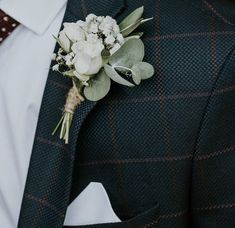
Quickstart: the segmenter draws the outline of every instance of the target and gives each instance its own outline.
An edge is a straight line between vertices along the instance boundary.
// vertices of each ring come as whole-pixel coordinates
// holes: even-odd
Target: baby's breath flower
[[[116,23],[113,27],[113,31],[117,34],[120,33],[120,29],[118,25]]]
[[[86,22],[89,23],[93,20],[96,19],[97,16],[94,14],[89,14],[86,18]]]
[[[95,23],[91,22],[89,26],[88,31],[90,33],[94,33],[92,34],[98,33],[98,25]]]
[[[66,60],[66,65],[69,66],[73,65],[73,57],[72,53],[67,55],[64,57],[65,62]]]
[[[96,42],[99,38],[97,34],[88,34],[87,37],[87,41],[92,42]]]
[[[105,40],[105,43],[109,45],[113,45],[115,41],[115,40],[114,36],[110,35],[109,34]]]
[[[51,57],[51,60],[56,60],[57,54],[55,53],[53,53]]]
[[[98,16],[96,19],[98,23],[99,21],[99,23],[103,21],[104,17],[105,16]]]
[[[117,41],[122,44],[124,42],[124,38],[122,34],[120,32],[117,36]]]
[[[59,71],[59,64],[57,64],[53,66],[52,69],[54,71]]]

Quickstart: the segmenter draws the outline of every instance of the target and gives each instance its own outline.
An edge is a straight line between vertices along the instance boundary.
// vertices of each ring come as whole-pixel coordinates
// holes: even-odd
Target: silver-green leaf
[[[143,19],[142,18],[140,19],[134,23],[130,25],[124,29],[120,31],[122,33],[123,37],[126,37],[130,34],[140,26]]]
[[[126,28],[137,21],[142,17],[144,11],[144,7],[143,6],[139,8],[138,8],[130,14],[119,24],[120,30],[122,30]]]
[[[132,67],[132,70],[143,80],[150,78],[154,75],[154,68],[151,64],[144,62],[140,62],[136,64]]]
[[[111,80],[110,79],[103,70],[98,74],[89,82],[89,86],[86,86],[84,89],[84,95],[88,100],[93,101],[97,101],[101,99],[106,96],[110,89],[111,84]]]
[[[131,87],[135,85],[130,82],[126,80],[117,73],[113,67],[106,64],[104,67],[106,74],[114,81],[122,85],[128,86]]]
[[[132,68],[132,76],[133,80],[137,86],[138,85],[139,85],[141,81],[141,78],[139,72],[135,71],[136,70]]]
[[[135,64],[138,62],[142,62],[143,59],[145,54],[144,46],[143,42],[139,39],[134,38],[125,42],[120,49],[111,56],[109,60],[110,65],[115,66],[122,66],[130,68]]]

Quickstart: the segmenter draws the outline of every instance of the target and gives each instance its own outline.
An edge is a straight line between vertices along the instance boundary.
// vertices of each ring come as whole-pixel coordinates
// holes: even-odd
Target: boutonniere
[[[144,7],[140,7],[134,11],[128,16],[118,25],[116,21],[109,16],[97,16],[93,14],[88,15],[84,21],[79,20],[75,23],[64,23],[64,28],[59,34],[58,38],[55,37],[60,47],[57,53],[54,54],[53,58],[56,63],[52,70],[60,72],[63,76],[68,77],[72,80],[73,86],[69,91],[67,97],[63,110],[62,116],[58,124],[53,132],[53,136],[61,126],[60,134],[60,138],[64,140],[67,145],[69,141],[69,133],[75,111],[82,102],[86,99],[92,101],[97,101],[105,97],[109,92],[111,85],[111,80],[122,85],[132,87],[139,85],[142,80],[150,78],[154,75],[154,69],[152,65],[143,61],[145,53],[143,42],[141,40],[142,33],[133,33],[140,25],[152,19],[152,18],[146,19],[142,18]]]

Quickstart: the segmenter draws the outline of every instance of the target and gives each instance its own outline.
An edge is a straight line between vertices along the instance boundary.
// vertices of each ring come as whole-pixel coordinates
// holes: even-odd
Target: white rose
[[[64,28],[63,30],[67,36],[72,42],[76,42],[81,40],[85,40],[85,34],[81,27],[80,27],[78,23],[64,23]]]
[[[64,31],[62,31],[59,33],[59,37],[58,38],[61,46],[64,51],[68,53],[70,50],[70,41]]]
[[[89,24],[88,32],[91,33],[98,33],[98,25],[97,24],[92,22],[92,23]]]
[[[97,41],[90,42],[92,41],[81,41],[76,43],[72,46],[72,50],[75,54],[74,65],[77,72],[82,75],[93,75],[99,72],[99,71],[102,66],[102,58],[101,53],[104,48],[104,47],[101,41],[97,40]]]
[[[92,21],[96,19],[98,17],[94,14],[89,14],[86,18],[86,22],[90,23]]]

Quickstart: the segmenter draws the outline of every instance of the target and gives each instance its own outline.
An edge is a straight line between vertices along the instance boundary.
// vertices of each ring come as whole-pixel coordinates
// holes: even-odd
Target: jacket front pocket
[[[64,228],[137,228],[158,227],[159,213],[159,206],[157,205],[152,208],[126,221],[115,223],[96,224],[94,225],[70,226],[64,226]]]

